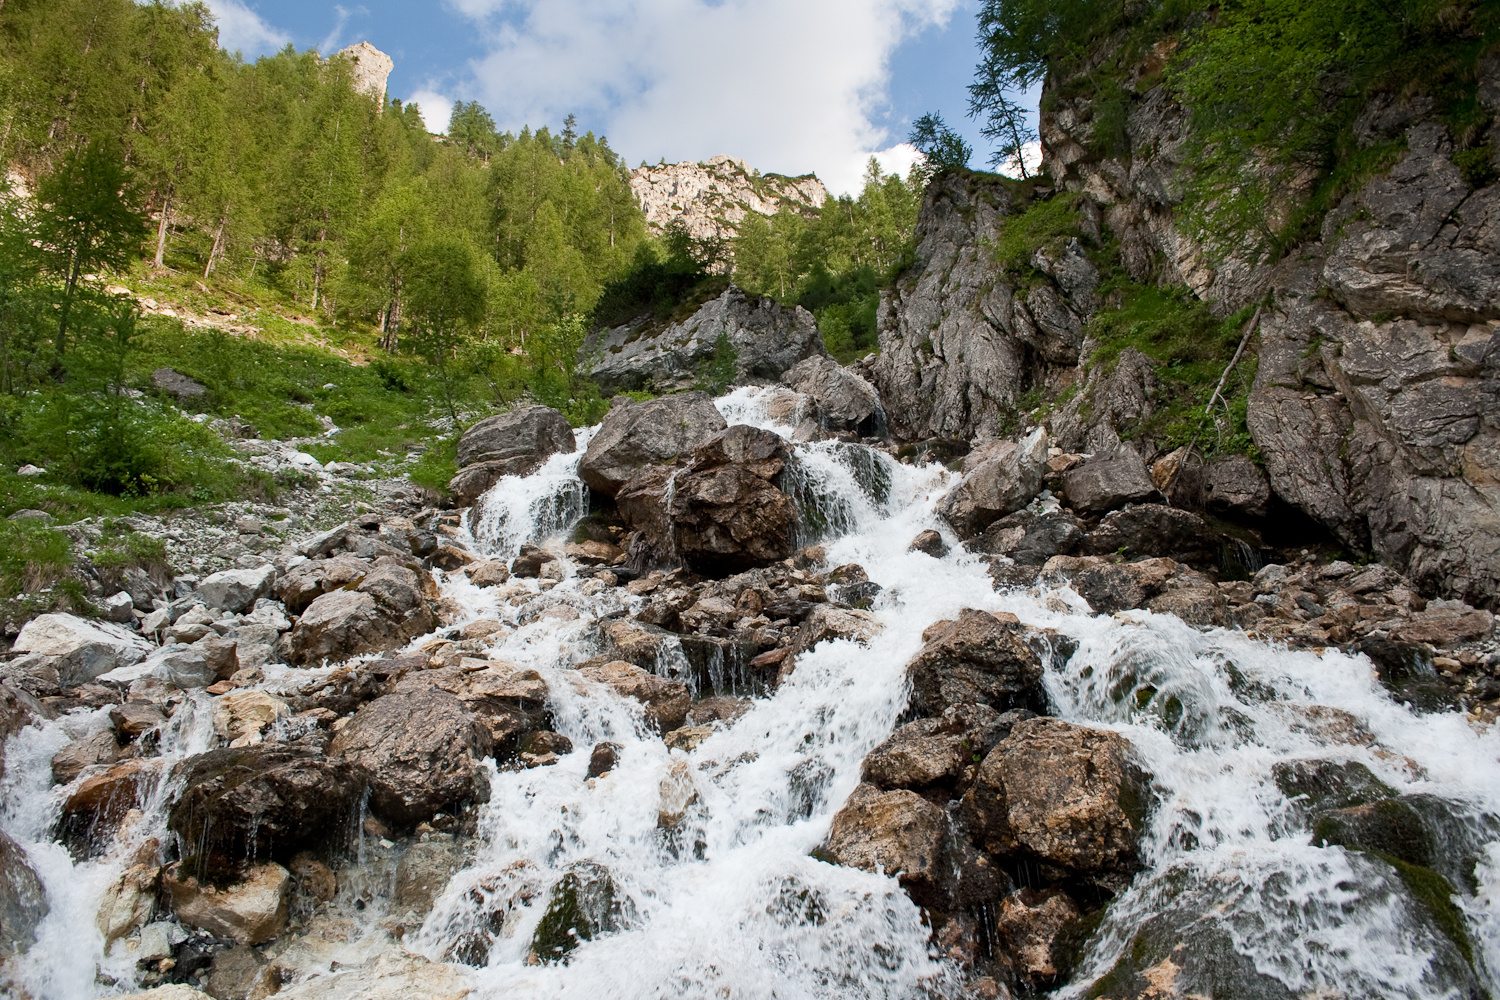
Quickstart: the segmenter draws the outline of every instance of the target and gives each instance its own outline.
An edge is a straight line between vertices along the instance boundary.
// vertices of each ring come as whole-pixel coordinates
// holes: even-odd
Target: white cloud
[[[253,10],[240,0],[206,0],[206,4],[214,16],[219,30],[219,43],[221,48],[229,52],[239,51],[248,58],[252,58],[277,51],[292,41],[289,35],[269,25]]]
[[[613,146],[634,161],[702,159],[721,152],[741,157],[762,171],[789,173],[816,171],[832,191],[855,191],[871,152],[893,157],[892,135],[871,120],[885,100],[891,54],[902,41],[920,30],[945,24],[960,0],[447,0],[450,7],[475,20],[487,35],[489,54],[473,64],[478,96],[503,128],[556,122],[575,111],[584,127],[607,134]]]
[[[420,89],[405,100],[406,104],[418,103],[419,112],[429,132],[443,134],[449,122],[455,100],[432,89]]]
[[[1021,150],[1021,163],[1018,164],[1016,157],[1012,157],[996,167],[997,172],[1010,177],[1019,178],[1024,175],[1033,176],[1040,172],[1042,157],[1041,143],[1037,140],[1024,145]],[[1020,169],[1023,163],[1025,170]]]

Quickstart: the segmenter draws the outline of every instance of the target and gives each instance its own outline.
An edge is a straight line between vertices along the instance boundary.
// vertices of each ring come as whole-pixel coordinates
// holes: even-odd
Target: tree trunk
[[[157,244],[154,259],[154,267],[161,270],[164,266],[164,252],[169,224],[169,218],[172,196],[172,189],[169,185],[165,196],[160,215],[160,220],[157,238]]]
[[[204,272],[204,279],[207,280],[211,274],[217,259],[222,254],[223,235],[227,219],[221,215],[221,219],[216,231],[211,249]]]

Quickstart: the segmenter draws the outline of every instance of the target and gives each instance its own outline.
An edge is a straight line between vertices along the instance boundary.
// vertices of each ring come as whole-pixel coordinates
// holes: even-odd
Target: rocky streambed
[[[1500,988],[1500,687],[1491,615],[1455,601],[1425,601],[1393,571],[1307,555],[1262,567],[1174,497],[1209,480],[1225,503],[1256,504],[1256,483],[1234,490],[1234,470],[1149,469],[1123,455],[1064,455],[1040,434],[973,454],[958,471],[860,439],[878,420],[833,366],[801,387],[618,404],[601,427],[575,433],[540,407],[478,424],[461,447],[466,511],[420,508],[408,493],[327,532],[288,538],[234,569],[179,580],[122,624],[46,615],[27,624],[2,665],[4,764],[0,841],[0,981],[11,996],[65,1000],[147,991],[158,997],[981,997],[1482,997]]]

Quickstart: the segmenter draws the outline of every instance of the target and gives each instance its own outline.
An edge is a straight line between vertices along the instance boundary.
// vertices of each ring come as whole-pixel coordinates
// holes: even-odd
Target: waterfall
[[[962,995],[961,975],[935,946],[923,915],[889,875],[833,866],[815,856],[871,749],[889,736],[907,706],[905,666],[921,648],[923,629],[966,608],[1003,611],[1071,638],[1077,651],[1047,658],[1045,686],[1058,717],[1126,735],[1152,776],[1155,805],[1142,845],[1143,869],[1105,910],[1064,998],[1082,997],[1146,928],[1204,927],[1246,968],[1282,984],[1292,996],[1437,999],[1446,996],[1433,973],[1448,947],[1426,931],[1387,868],[1362,853],[1314,845],[1305,808],[1276,785],[1277,764],[1329,759],[1360,764],[1397,792],[1435,796],[1450,804],[1476,861],[1456,900],[1487,989],[1500,994],[1500,737],[1454,713],[1420,714],[1383,690],[1366,659],[1334,651],[1292,652],[1223,628],[1204,632],[1148,610],[1096,617],[1069,589],[996,591],[982,561],[957,547],[941,560],[907,548],[922,529],[950,532],[933,511],[956,477],[939,465],[909,466],[857,444],[798,444],[786,483],[830,566],[857,562],[882,589],[871,611],[885,628],[866,645],[830,640],[799,656],[792,675],[690,751],[669,748],[645,726],[641,708],[571,669],[594,655],[597,623],[641,602],[619,590],[593,591],[573,576],[542,592],[538,581],[519,581],[529,600],[570,603],[578,620],[532,615],[458,579],[440,582],[470,618],[498,617],[516,627],[493,636],[488,655],[537,671],[548,685],[555,727],[575,748],[553,765],[518,771],[490,768],[490,801],[482,807],[471,859],[448,883],[425,921],[394,943],[363,910],[352,954],[360,961],[400,947],[435,961],[473,965],[477,998],[904,998]],[[101,724],[99,713],[80,712],[14,737],[7,747],[2,827],[23,845],[44,879],[53,911],[17,970],[28,993],[40,1000],[86,1000],[129,983],[130,963],[107,954],[93,920],[102,888],[124,868],[126,850],[76,864],[50,836],[62,790],[52,788],[47,761],[65,742]],[[473,511],[468,526],[479,549],[500,555],[565,532],[586,512],[575,474],[579,452],[554,457],[534,475],[502,479]],[[565,941],[560,961],[532,953],[557,894],[568,893],[598,932]],[[161,751],[168,764],[211,744],[196,697],[179,711]],[[765,418],[755,390],[739,390],[719,402],[727,418],[791,433]],[[130,843],[165,834],[165,795],[153,796]],[[619,744],[618,763],[607,775],[589,778],[590,749],[604,740]],[[737,687],[741,664],[709,662],[709,682]],[[679,646],[661,657],[657,673],[694,675]],[[303,976],[334,967],[326,955],[299,968]],[[378,878],[369,873],[371,909],[380,913]]]

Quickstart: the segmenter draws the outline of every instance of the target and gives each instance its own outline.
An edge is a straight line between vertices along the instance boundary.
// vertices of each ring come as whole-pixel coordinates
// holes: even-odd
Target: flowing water
[[[497,616],[516,627],[495,641],[493,655],[537,670],[548,683],[557,728],[577,748],[555,765],[494,774],[473,863],[454,876],[420,929],[407,934],[403,947],[440,962],[459,956],[476,967],[479,997],[909,997],[957,995],[962,977],[934,951],[920,912],[888,877],[830,865],[813,858],[839,806],[858,783],[861,758],[891,732],[906,704],[904,669],[929,624],[967,607],[1004,611],[1076,639],[1077,652],[1047,664],[1046,687],[1059,717],[1125,734],[1154,778],[1155,810],[1144,840],[1145,869],[1110,906],[1067,997],[1108,971],[1145,926],[1195,929],[1298,997],[1417,998],[1456,996],[1441,980],[1454,948],[1414,915],[1389,869],[1356,852],[1313,846],[1305,808],[1279,791],[1272,770],[1280,762],[1330,759],[1361,764],[1398,792],[1427,794],[1445,803],[1455,836],[1479,864],[1454,875],[1458,904],[1487,990],[1500,996],[1500,734],[1473,729],[1460,714],[1420,715],[1391,700],[1364,659],[1336,653],[1288,652],[1222,629],[1205,633],[1145,611],[1095,617],[1073,592],[995,592],[982,563],[958,549],[941,560],[906,551],[918,531],[943,527],[932,511],[953,477],[939,466],[909,467],[862,447],[828,442],[798,446],[788,482],[831,564],[859,563],[883,589],[872,610],[886,628],[865,647],[833,640],[800,657],[792,678],[690,752],[669,749],[645,727],[639,707],[567,669],[592,655],[591,623],[641,600],[570,577],[517,608],[457,577],[439,582],[469,620]],[[69,739],[106,723],[94,712],[23,732],[8,746],[2,827],[24,845],[45,882],[52,911],[18,972],[33,997],[68,1000],[109,994],[108,977],[128,983],[129,959],[108,954],[93,921],[100,895],[146,837],[164,837],[165,780],[113,854],[76,865],[49,835],[60,805],[46,762]],[[469,526],[476,549],[509,557],[521,543],[557,541],[587,511],[574,472],[588,433],[574,455],[556,456],[533,476],[501,480],[474,510]],[[563,961],[537,965],[527,954],[558,884],[575,886],[581,909],[593,907],[601,932],[574,945]],[[197,695],[175,715],[161,753],[172,760],[212,744],[206,699]],[[377,878],[358,940],[342,953],[305,956],[307,974],[358,960],[380,941]],[[755,390],[739,390],[718,402],[727,419],[792,432],[765,419]],[[600,779],[587,778],[590,748],[604,739],[621,744],[618,766]],[[536,617],[543,605],[573,604],[578,620]]]

